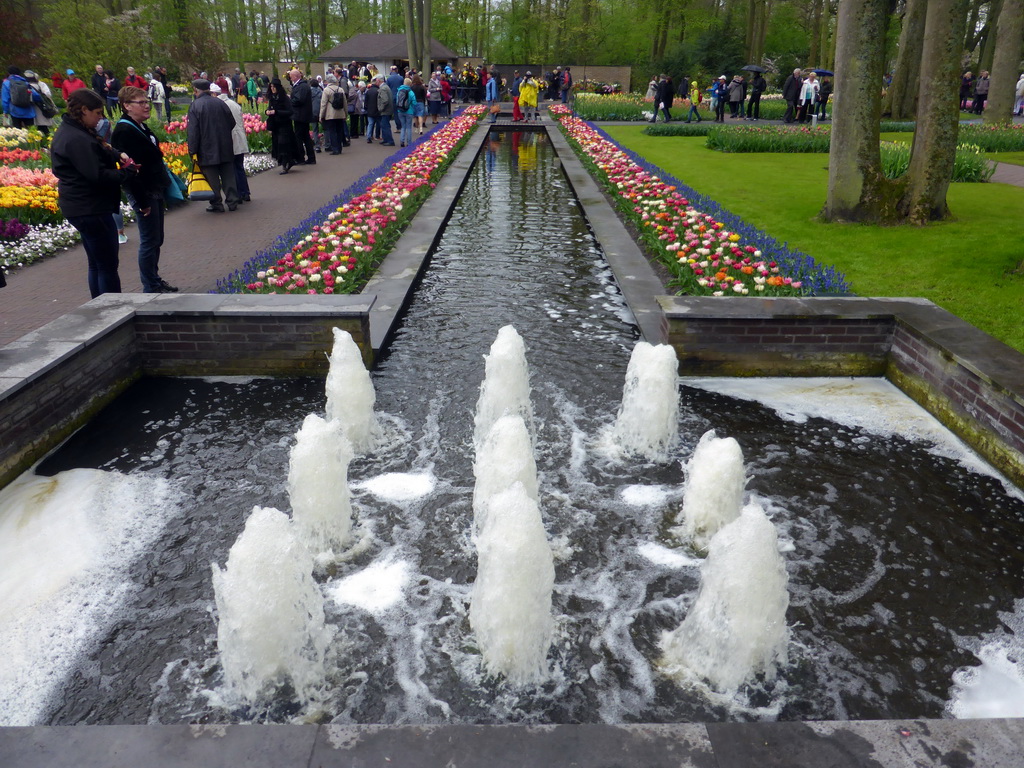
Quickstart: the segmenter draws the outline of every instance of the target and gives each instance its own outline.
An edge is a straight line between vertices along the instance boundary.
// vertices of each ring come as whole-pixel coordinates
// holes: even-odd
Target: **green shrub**
[[[912,121],[904,121],[882,120],[880,123],[880,133],[904,133],[908,132],[912,133],[915,131],[916,123]]]
[[[811,127],[802,125],[800,126],[742,126],[725,128],[721,127],[708,133],[706,147],[723,152],[767,152],[818,153],[829,152],[830,128],[826,126]]]
[[[710,131],[715,130],[715,122],[705,119],[701,122],[685,123],[687,122],[659,123],[645,128],[642,132],[648,135],[658,137],[687,136],[706,136]]]
[[[1014,124],[988,125],[982,124],[961,124],[957,143],[975,145],[985,152],[1003,152],[1024,151],[1024,124],[1016,123]]]
[[[972,183],[987,182],[994,172],[994,168],[980,148],[975,145],[962,144],[957,146],[952,181],[960,183]],[[894,179],[903,175],[909,168],[911,149],[910,145],[900,142],[881,142],[882,171],[887,178]]]

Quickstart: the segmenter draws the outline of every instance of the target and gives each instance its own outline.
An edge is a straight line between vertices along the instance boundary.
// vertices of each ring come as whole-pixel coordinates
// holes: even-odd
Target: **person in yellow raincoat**
[[[691,123],[691,118],[695,117],[697,122],[701,122],[702,119],[698,111],[698,106],[702,94],[697,81],[691,81],[689,94],[690,102],[690,109],[684,122]]]
[[[519,102],[524,114],[524,122],[536,121],[538,118],[538,100],[539,84],[530,71],[528,71],[520,85],[520,91]]]

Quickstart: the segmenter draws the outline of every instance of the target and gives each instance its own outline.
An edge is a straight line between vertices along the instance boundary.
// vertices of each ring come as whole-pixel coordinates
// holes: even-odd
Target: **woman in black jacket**
[[[283,168],[280,174],[287,174],[295,163],[295,154],[297,147],[296,140],[292,125],[292,104],[289,96],[284,90],[280,78],[274,78],[270,83],[267,94],[267,128],[272,138],[271,154]]]
[[[113,214],[119,211],[121,196],[121,184],[135,176],[137,168],[127,154],[119,153],[96,134],[95,127],[104,116],[104,99],[93,91],[82,88],[72,93],[68,100],[68,107],[51,145],[52,170],[58,181],[58,204],[64,216],[81,234],[88,261],[88,279],[90,294],[94,298],[104,293],[120,293],[121,287],[118,272],[118,239]]]
[[[159,277],[158,268],[160,251],[164,238],[164,198],[169,179],[158,140],[146,124],[153,105],[143,89],[126,85],[119,93],[119,102],[123,115],[114,128],[111,143],[117,150],[125,152],[139,167],[139,173],[126,184],[129,202],[136,212],[140,239],[138,257],[141,282],[145,293],[170,293],[179,290]]]

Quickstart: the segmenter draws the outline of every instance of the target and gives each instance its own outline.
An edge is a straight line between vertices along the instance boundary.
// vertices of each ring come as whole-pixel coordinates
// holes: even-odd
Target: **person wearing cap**
[[[67,69],[65,78],[62,84],[61,89],[63,98],[66,102],[72,93],[77,90],[86,86],[83,80],[76,75],[75,71],[71,69]]]
[[[160,123],[164,123],[163,110],[166,99],[166,92],[162,81],[157,77],[152,74],[147,74],[146,77],[149,81],[148,88],[146,89],[148,97],[151,101],[156,110],[157,118]]]
[[[210,212],[223,212],[225,203],[228,210],[233,211],[237,208],[239,201],[235,171],[232,135],[235,122],[229,107],[211,94],[211,82],[202,78],[193,81],[195,99],[189,108],[187,116],[187,143],[189,153],[194,156],[213,192],[214,198],[206,210]]]
[[[232,145],[234,156],[235,178],[240,203],[251,201],[250,190],[244,166],[244,157],[249,151],[248,142],[245,130],[242,108],[237,101],[224,92],[215,93],[216,86],[211,85],[211,93],[226,104],[231,112],[234,120],[234,126],[232,130]]]
[[[728,99],[727,77],[723,73],[716,81],[712,89],[712,97],[715,110],[715,122],[724,122],[724,117],[725,105]]]
[[[786,80],[783,86],[782,93],[783,99],[787,102],[787,107],[783,119],[784,123],[793,123],[797,109],[797,105],[800,98],[803,81],[803,74],[801,68],[795,68],[793,72]]]
[[[34,124],[35,114],[34,103],[41,103],[42,99],[38,92],[33,92],[19,67],[12,66],[8,68],[8,77],[3,81],[2,90],[2,105],[3,113],[10,116],[13,128],[28,128]],[[15,102],[20,101],[19,93],[24,94],[28,100],[28,104],[20,104]],[[13,100],[11,90],[13,86],[16,92]]]
[[[25,70],[24,77],[28,82],[29,88],[42,96],[42,101],[36,101],[34,97],[32,105],[35,112],[33,122],[43,136],[48,136],[53,123],[53,116],[58,111],[52,100],[51,90],[45,81],[40,81],[36,73],[31,70]],[[51,112],[51,116],[44,115],[43,104],[47,104]]]

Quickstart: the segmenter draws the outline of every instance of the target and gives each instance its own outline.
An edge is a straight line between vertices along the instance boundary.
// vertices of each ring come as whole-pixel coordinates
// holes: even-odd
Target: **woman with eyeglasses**
[[[142,286],[145,293],[173,293],[179,290],[159,277],[158,265],[164,234],[165,193],[169,179],[158,140],[147,124],[153,106],[144,89],[125,85],[118,94],[122,116],[114,127],[111,142],[115,149],[125,153],[139,166],[138,173],[125,184],[129,202],[136,212],[139,235],[138,261]]]
[[[88,285],[93,298],[105,293],[120,293],[121,287],[118,272],[118,245],[117,230],[112,214],[118,212],[121,199],[121,185],[136,175],[139,169],[127,154],[120,153],[98,136],[95,129],[104,115],[105,99],[91,90],[83,88],[73,92],[68,99],[67,110],[51,144],[52,171],[58,180],[58,204],[64,217],[80,232],[88,261]]]

